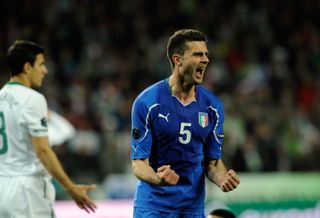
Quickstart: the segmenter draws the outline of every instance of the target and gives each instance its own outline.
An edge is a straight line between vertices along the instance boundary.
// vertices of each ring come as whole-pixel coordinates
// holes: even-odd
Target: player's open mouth
[[[204,68],[197,68],[196,71],[196,77],[202,77],[202,76],[204,72]]]

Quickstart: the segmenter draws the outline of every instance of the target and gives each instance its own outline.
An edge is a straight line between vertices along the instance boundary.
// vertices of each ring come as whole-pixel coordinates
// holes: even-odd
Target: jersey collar
[[[24,86],[22,83],[18,82],[7,82],[8,85],[20,85]]]

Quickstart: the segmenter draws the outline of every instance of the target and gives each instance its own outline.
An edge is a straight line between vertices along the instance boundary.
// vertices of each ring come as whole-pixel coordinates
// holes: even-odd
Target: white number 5
[[[191,127],[191,123],[186,123],[182,122],[180,127],[179,138],[179,142],[182,144],[188,144],[190,142],[191,138],[191,134],[190,130],[186,129],[186,127]]]

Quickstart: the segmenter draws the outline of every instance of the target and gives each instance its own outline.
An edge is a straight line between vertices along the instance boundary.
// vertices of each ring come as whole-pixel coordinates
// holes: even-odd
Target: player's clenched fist
[[[157,175],[160,179],[160,185],[176,185],[179,179],[179,175],[175,173],[175,171],[171,169],[170,165],[163,165],[157,169]]]
[[[240,182],[240,178],[239,178],[234,170],[229,170],[226,175],[225,181],[222,183],[220,187],[222,191],[227,192],[231,191],[236,188],[239,184]]]

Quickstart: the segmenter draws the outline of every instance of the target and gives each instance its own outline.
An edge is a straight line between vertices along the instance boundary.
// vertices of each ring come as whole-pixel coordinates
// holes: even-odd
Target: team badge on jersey
[[[208,114],[204,112],[200,112],[198,113],[199,121],[199,125],[204,128],[208,125]]]

